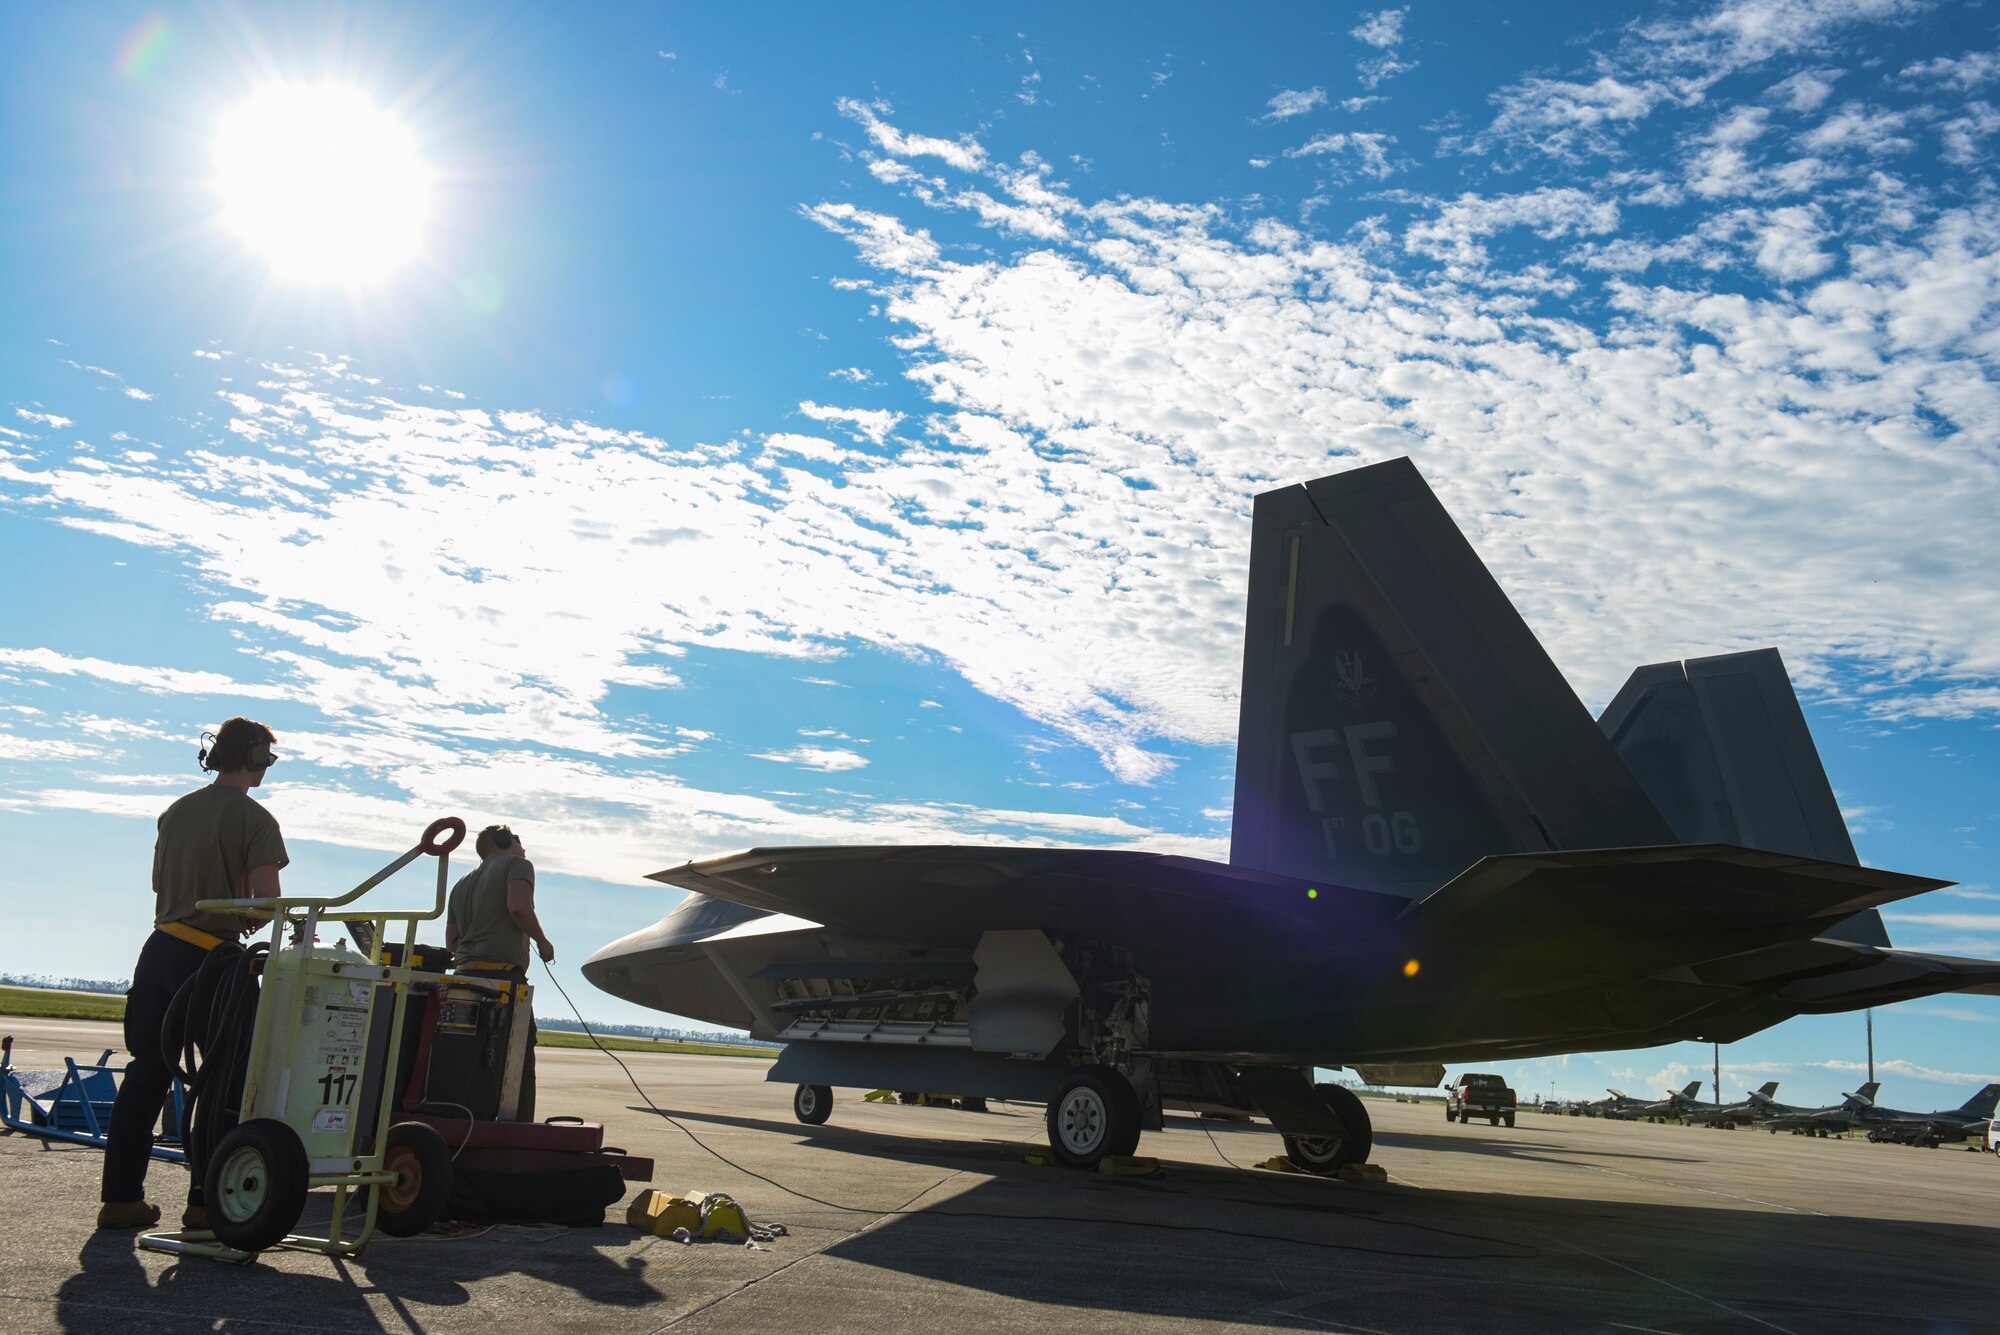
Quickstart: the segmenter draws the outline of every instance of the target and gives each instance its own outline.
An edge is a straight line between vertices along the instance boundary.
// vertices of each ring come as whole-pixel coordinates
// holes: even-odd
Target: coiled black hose
[[[226,941],[211,950],[196,973],[183,984],[169,1004],[161,1028],[162,1055],[181,1077],[185,1092],[182,1133],[183,1143],[198,1200],[209,1160],[222,1138],[238,1123],[257,1011],[261,965],[270,948],[266,941],[246,947]]]

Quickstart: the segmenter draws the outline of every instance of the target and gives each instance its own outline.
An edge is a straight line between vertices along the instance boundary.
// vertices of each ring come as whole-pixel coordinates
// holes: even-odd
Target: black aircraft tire
[[[310,1184],[310,1162],[299,1136],[287,1125],[274,1119],[256,1119],[239,1124],[224,1136],[211,1155],[205,1175],[204,1192],[210,1227],[220,1242],[239,1251],[258,1252],[278,1245],[293,1231],[303,1211]]]
[[[822,1125],[829,1119],[833,1104],[832,1090],[829,1086],[800,1084],[795,1087],[793,1103],[794,1114],[799,1122],[809,1125]]]
[[[1046,1108],[1045,1123],[1051,1150],[1059,1162],[1071,1167],[1094,1169],[1104,1158],[1130,1154],[1136,1147],[1140,1131],[1140,1104],[1130,1082],[1110,1067],[1094,1065],[1077,1068],[1060,1083]]]
[[[425,1232],[443,1213],[452,1195],[453,1155],[442,1134],[433,1127],[416,1121],[391,1125],[384,1153],[384,1170],[398,1172],[399,1182],[374,1189],[377,1194],[377,1228],[390,1237],[410,1237]]]
[[[1340,1085],[1318,1084],[1315,1091],[1348,1131],[1346,1138],[1283,1136],[1286,1156],[1296,1167],[1318,1174],[1333,1174],[1343,1167],[1367,1162],[1372,1149],[1372,1122],[1365,1105],[1352,1091]]]

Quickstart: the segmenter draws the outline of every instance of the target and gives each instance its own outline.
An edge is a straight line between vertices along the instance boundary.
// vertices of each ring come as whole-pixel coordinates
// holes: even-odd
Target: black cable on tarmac
[[[626,1064],[599,1040],[546,961],[542,967],[595,1047],[617,1064],[645,1105],[712,1157],[731,1168],[794,1197],[843,1212],[884,1217],[914,1215],[1137,1228],[1173,1232],[1216,1234],[1232,1238],[1286,1243],[1319,1250],[1350,1252],[1397,1258],[1437,1260],[1526,1260],[1541,1256],[1541,1249],[1493,1236],[1463,1232],[1407,1221],[1373,1220],[1376,1224],[1512,1248],[1508,1251],[1435,1253],[1321,1241],[1290,1235],[1248,1232],[1214,1226],[1116,1218],[940,1209],[860,1207],[833,1202],[789,1186],[734,1161],[701,1140],[692,1130],[657,1105],[640,1085]]]
[[[188,1164],[198,1193],[205,1180],[208,1162],[220,1140],[237,1124],[256,1018],[259,992],[258,971],[270,947],[263,941],[246,948],[227,941],[210,950],[196,973],[185,982],[168,1005],[161,1028],[162,1055],[183,1081],[185,1097],[181,1133]]]

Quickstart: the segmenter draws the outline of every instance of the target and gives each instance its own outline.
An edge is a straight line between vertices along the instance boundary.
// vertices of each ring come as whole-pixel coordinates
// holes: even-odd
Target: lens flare
[[[144,78],[155,69],[164,56],[171,42],[172,30],[167,20],[159,14],[151,14],[134,27],[120,43],[114,62],[115,69],[120,77],[129,81]]]
[[[1420,970],[1420,962],[1414,958],[1410,958],[1405,963],[1402,970],[1405,977],[1415,978]]]

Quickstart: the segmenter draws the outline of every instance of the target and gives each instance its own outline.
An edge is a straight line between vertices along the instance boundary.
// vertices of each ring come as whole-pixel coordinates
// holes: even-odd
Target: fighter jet
[[[690,893],[668,916],[602,948],[583,967],[595,986],[627,1000],[786,1044],[767,1078],[794,1085],[794,1114],[809,1125],[827,1119],[834,1088],[925,1090],[1043,1102],[1054,1157],[1075,1167],[1130,1153],[1168,1108],[1262,1114],[1276,1125],[1296,1166],[1326,1173],[1367,1158],[1373,1135],[1364,1105],[1340,1084],[1313,1085],[1314,1067],[1352,1067],[1366,1083],[1437,1084],[1452,1065],[1686,1041],[1734,1041],[1797,1014],[1836,1012],[1955,990],[2000,991],[2000,964],[1891,949],[1874,908],[1946,883],[1859,866],[1778,652],[1771,649],[1641,667],[1594,721],[1410,461],[1398,459],[1258,495],[1252,520],[1233,828],[1228,862],[1109,849],[946,846],[764,848],[669,868],[651,879]]]
[[[1958,1142],[1991,1119],[2000,1103],[2000,1083],[1990,1083],[1956,1109],[1921,1113],[1882,1108],[1871,1099],[1856,1104],[1850,1111],[1850,1122],[1857,1129],[1867,1129],[1871,1140],[1891,1140],[1934,1148],[1939,1144]]]
[[[1823,1137],[1845,1133],[1850,1127],[1854,1108],[1871,1104],[1880,1087],[1880,1082],[1871,1081],[1863,1084],[1857,1091],[1844,1095],[1841,1103],[1817,1109],[1781,1104],[1774,1099],[1758,1100],[1768,1111],[1762,1126],[1773,1135],[1781,1131]]]
[[[1657,1117],[1680,1117],[1685,1107],[1692,1105],[1701,1085],[1700,1080],[1690,1082],[1678,1092],[1668,1092],[1660,1100],[1650,1100],[1632,1097],[1617,1089],[1606,1089],[1610,1097],[1591,1106],[1597,1109],[1600,1116],[1614,1120],[1639,1120]]]
[[[1695,1105],[1685,1109],[1682,1115],[1688,1123],[1732,1129],[1738,1125],[1747,1125],[1755,1122],[1765,1115],[1763,1109],[1774,1097],[1780,1082],[1768,1081],[1757,1090],[1749,1092],[1744,1101],[1732,1104],[1706,1107]]]

